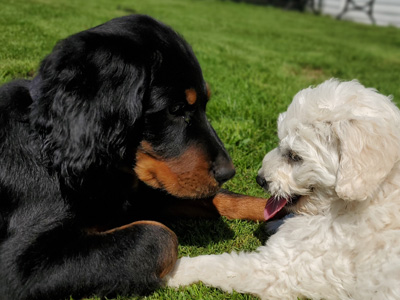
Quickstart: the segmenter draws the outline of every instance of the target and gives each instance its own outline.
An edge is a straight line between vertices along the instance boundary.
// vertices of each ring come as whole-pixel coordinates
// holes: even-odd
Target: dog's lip
[[[275,216],[283,207],[288,206],[292,206],[296,204],[300,199],[302,195],[294,195],[286,197],[277,196],[273,196],[268,199],[264,211],[264,216],[265,220],[268,220]]]
[[[293,205],[297,204],[297,203],[300,199],[303,196],[299,195],[292,195],[294,196],[290,196],[287,204],[288,205],[292,206]]]

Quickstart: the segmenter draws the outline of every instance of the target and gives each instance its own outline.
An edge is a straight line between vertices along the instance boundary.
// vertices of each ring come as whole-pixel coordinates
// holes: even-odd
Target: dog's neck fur
[[[41,80],[41,76],[39,75],[36,76],[36,77],[31,80],[29,87],[29,92],[31,97],[34,102],[38,100],[40,97],[41,93],[40,89],[40,85],[39,84]]]

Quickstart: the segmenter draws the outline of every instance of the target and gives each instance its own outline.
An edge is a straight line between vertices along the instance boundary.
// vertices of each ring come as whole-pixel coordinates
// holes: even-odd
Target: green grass
[[[182,34],[192,46],[202,66],[205,77],[212,89],[212,100],[208,107],[208,116],[230,153],[237,168],[237,176],[225,186],[234,191],[259,196],[264,195],[254,180],[263,157],[276,143],[276,120],[279,112],[284,111],[294,94],[300,89],[317,84],[333,76],[347,80],[357,78],[365,85],[374,87],[384,94],[392,94],[396,103],[400,103],[400,30],[392,27],[385,28],[351,23],[305,13],[289,12],[276,9],[226,1],[208,0],[27,0],[0,0],[0,83],[19,77],[32,77],[41,59],[50,52],[56,41],[76,32],[95,26],[112,18],[133,12],[149,14],[170,25]],[[180,255],[195,255],[237,250],[253,250],[263,241],[262,224],[221,219],[217,221],[183,221],[172,224],[180,239]],[[248,295],[234,294],[230,295],[198,284],[182,290],[162,289],[144,299],[255,299]]]

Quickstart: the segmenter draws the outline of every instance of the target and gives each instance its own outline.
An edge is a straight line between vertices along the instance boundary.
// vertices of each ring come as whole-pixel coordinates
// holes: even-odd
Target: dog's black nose
[[[236,171],[230,158],[226,155],[222,155],[218,156],[213,165],[212,171],[215,179],[218,183],[222,185],[225,182],[234,177]]]
[[[262,188],[266,189],[268,188],[268,184],[264,177],[263,177],[259,175],[257,175],[256,180],[256,181]]]
[[[216,180],[219,184],[222,184],[230,179],[234,177],[236,171],[232,164],[225,164],[227,165],[220,166],[215,170],[214,171],[214,176]]]

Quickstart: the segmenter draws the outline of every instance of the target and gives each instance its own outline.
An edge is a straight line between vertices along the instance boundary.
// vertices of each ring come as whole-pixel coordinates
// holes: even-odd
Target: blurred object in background
[[[306,8],[309,0],[231,0],[234,2],[244,2],[252,4],[261,5],[266,5],[283,8],[284,9],[290,10],[305,11]]]
[[[333,15],[339,19],[369,24],[374,24],[382,26],[391,26],[400,27],[400,0],[314,0],[317,1],[321,1],[320,7],[319,11],[323,14]],[[311,2],[307,3],[311,5]]]
[[[361,23],[378,25],[383,26],[391,26],[400,27],[400,0],[230,0],[234,2],[242,2],[260,5],[279,7],[287,10],[306,11],[311,11],[319,14],[330,15],[338,19],[352,21]]]

